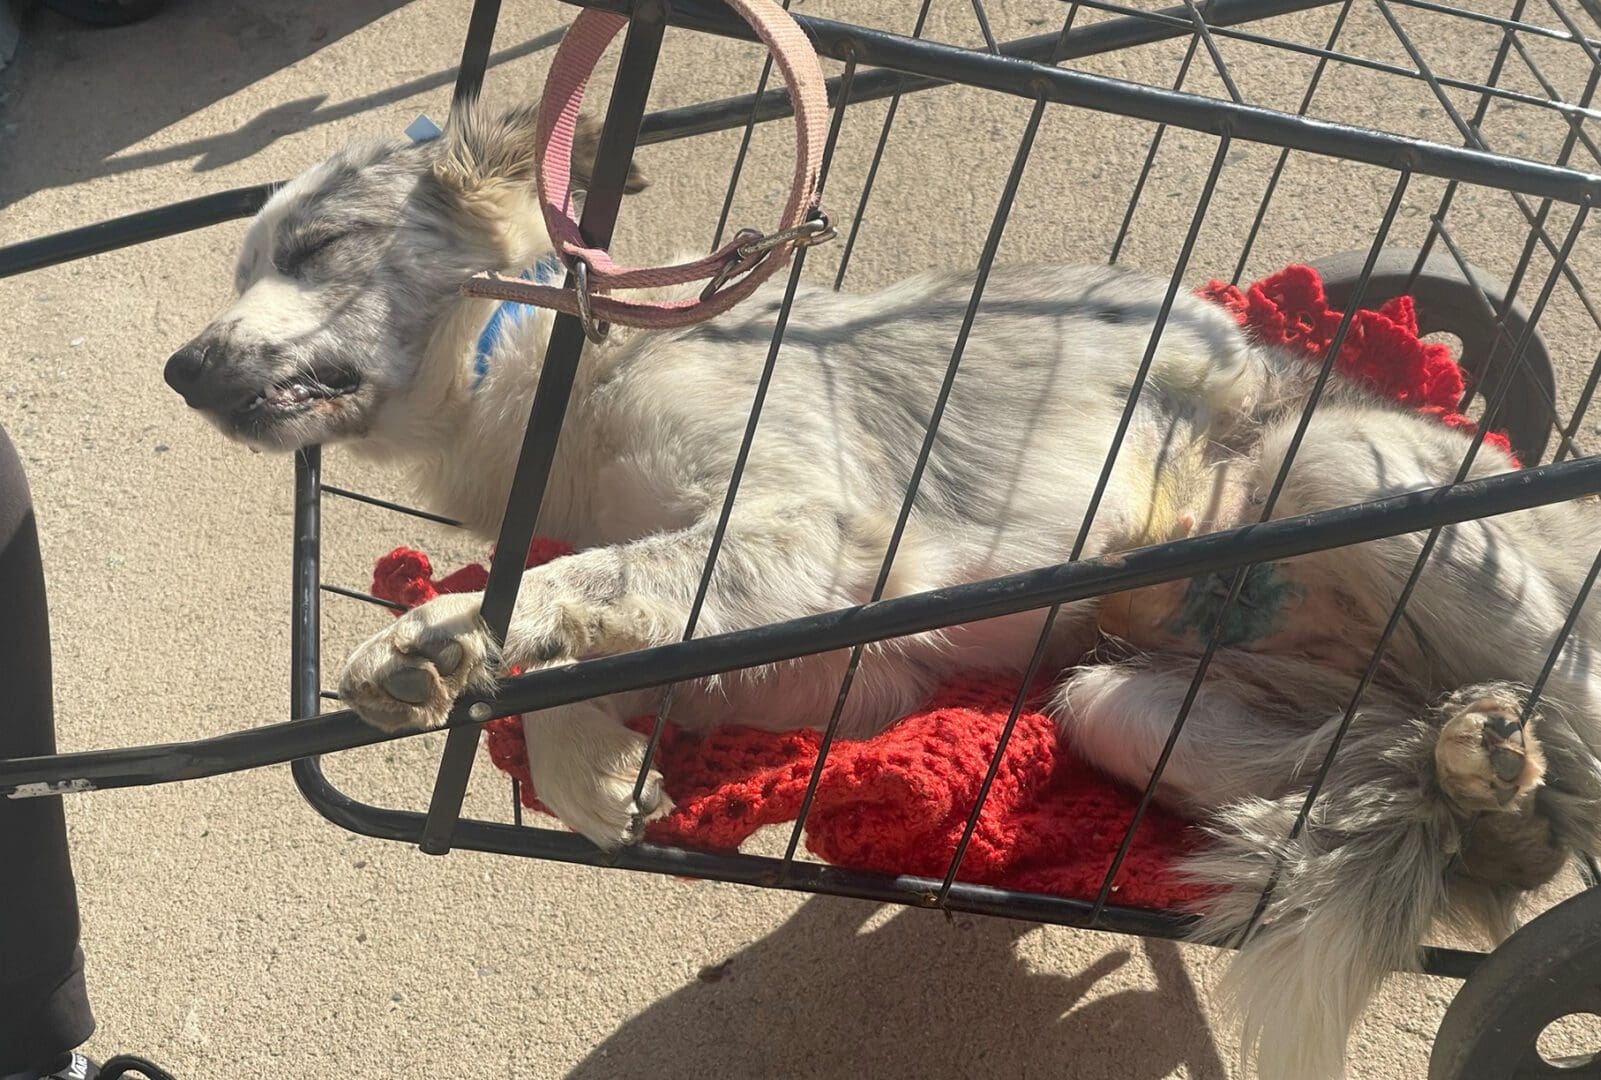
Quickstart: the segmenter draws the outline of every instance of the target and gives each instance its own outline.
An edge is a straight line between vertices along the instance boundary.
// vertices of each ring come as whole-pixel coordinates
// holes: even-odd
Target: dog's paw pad
[[[436,651],[429,658],[440,675],[448,678],[454,676],[459,669],[465,656],[465,649],[459,641],[453,640],[448,640]]]
[[[1488,698],[1471,703],[1451,717],[1442,728],[1435,752],[1438,778],[1445,793],[1463,809],[1473,811],[1514,809],[1523,797],[1543,782],[1545,761],[1535,734],[1533,719],[1522,721],[1517,701]]]
[[[348,660],[340,684],[340,697],[367,722],[389,732],[437,727],[446,721],[455,698],[468,686],[487,686],[493,682],[493,646],[478,616],[478,597],[442,597],[411,611],[359,647]]]
[[[392,697],[402,702],[415,705],[426,703],[435,693],[435,677],[423,668],[417,667],[397,668],[382,679],[383,689]]]

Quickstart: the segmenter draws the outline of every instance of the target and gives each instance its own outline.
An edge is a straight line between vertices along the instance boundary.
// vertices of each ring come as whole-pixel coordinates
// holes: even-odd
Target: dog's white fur
[[[1246,603],[1267,612],[1224,643],[1162,779],[1161,798],[1213,822],[1220,845],[1191,872],[1223,888],[1201,932],[1221,942],[1240,932],[1279,859],[1284,861],[1264,929],[1243,952],[1233,980],[1263,1075],[1303,1080],[1337,1074],[1348,1030],[1385,971],[1416,964],[1419,940],[1436,917],[1464,917],[1504,934],[1516,895],[1569,849],[1592,847],[1596,826],[1597,618],[1586,613],[1551,677],[1540,715],[1518,735],[1508,728],[1575,594],[1598,515],[1568,504],[1455,526],[1443,534],[1312,818],[1294,842],[1288,828],[1424,538],[1406,535],[1268,566]],[[480,385],[473,348],[492,306],[453,295],[468,270],[518,271],[546,252],[526,170],[527,112],[498,119],[476,110],[456,116],[439,146],[356,146],[282,189],[260,214],[238,265],[239,301],[193,343],[205,365],[173,383],[232,435],[275,448],[343,438],[362,453],[409,467],[420,498],[490,538],[500,522],[552,318],[535,311],[500,337]],[[614,334],[584,355],[539,524],[581,551],[525,574],[503,650],[484,634],[477,595],[445,596],[397,619],[354,652],[341,679],[341,696],[369,722],[398,731],[438,726],[462,690],[489,688],[504,665],[539,668],[680,639],[774,324],[779,294],[770,287],[733,312],[688,332]],[[864,297],[800,289],[698,631],[705,636],[867,601],[973,283],[970,275],[928,273]],[[990,280],[886,594],[898,596],[1067,560],[1164,296],[1161,282],[1107,268],[998,268]],[[1180,295],[1160,335],[1144,390],[1082,554],[1089,556],[1252,521],[1278,470],[1307,389],[1305,363],[1251,345],[1217,307]],[[1114,776],[1144,785],[1190,681],[1209,603],[1205,584],[1183,582],[1067,607],[1056,625],[1050,662],[1067,670],[1053,700],[1073,746]],[[1340,386],[1314,417],[1275,512],[1286,517],[1451,481],[1468,443],[1458,432]],[[524,717],[535,788],[562,820],[604,848],[628,843],[669,805],[654,774],[640,806],[631,798],[645,743],[622,722],[655,706],[654,691],[579,703]],[[1042,624],[1032,612],[867,647],[840,734],[867,737],[921,703],[956,672],[1021,672]],[[691,728],[736,722],[778,730],[821,724],[837,695],[845,657],[834,652],[705,681],[681,690],[672,717]],[[1471,475],[1505,472],[1512,462],[1486,445]],[[1092,650],[1105,633],[1125,643],[1112,658]]]

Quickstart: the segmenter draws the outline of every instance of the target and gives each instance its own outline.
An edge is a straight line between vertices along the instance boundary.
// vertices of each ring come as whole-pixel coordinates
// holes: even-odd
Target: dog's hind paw
[[[494,686],[496,662],[494,644],[479,616],[481,597],[475,594],[444,595],[409,612],[357,648],[348,660],[340,681],[340,698],[371,726],[393,732],[429,729],[443,725],[458,694],[469,688],[486,692]]]
[[[1542,784],[1546,761],[1535,733],[1535,719],[1521,720],[1522,704],[1512,695],[1489,695],[1469,702],[1445,721],[1435,748],[1437,775],[1442,789],[1455,804],[1465,811],[1516,810],[1524,796]]]

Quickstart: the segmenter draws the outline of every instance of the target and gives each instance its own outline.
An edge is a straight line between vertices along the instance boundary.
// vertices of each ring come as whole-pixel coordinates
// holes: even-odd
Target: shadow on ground
[[[355,116],[369,109],[454,82],[454,69],[419,71],[405,81],[377,93],[344,100],[336,82],[320,87],[308,81],[293,98],[265,109],[237,128],[150,150],[126,152],[127,148],[281,69],[288,67],[404,5],[405,0],[277,0],[248,4],[205,3],[200,0],[175,0],[148,21],[113,29],[89,29],[40,9],[31,14],[24,27],[23,49],[0,78],[0,208],[32,193],[95,176],[117,175],[175,161],[194,159],[193,171],[203,173],[248,158],[286,134]],[[498,49],[491,61],[497,63],[551,47],[560,37],[554,33]],[[467,7],[463,4],[460,31],[465,36]]]
[[[815,896],[779,929],[700,973],[696,981],[647,1007],[622,1025],[569,1074],[570,1080],[762,1075],[854,1080],[875,1074],[936,1079],[972,1076],[1063,1076],[1161,1080],[1183,1068],[1190,1080],[1225,1080],[1226,1074],[1176,945],[1158,940],[1140,941],[1155,977],[1156,989],[1122,989],[1096,996],[1098,984],[1132,960],[1129,950],[1114,946],[1089,967],[1072,975],[1031,970],[1016,946],[1034,924],[959,916],[951,923],[933,913]]]

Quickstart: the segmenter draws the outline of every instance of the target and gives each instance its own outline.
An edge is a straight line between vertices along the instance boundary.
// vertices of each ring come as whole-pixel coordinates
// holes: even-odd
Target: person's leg
[[[95,1026],[83,978],[83,956],[78,944],[79,916],[60,796],[23,799],[0,799],[0,1075],[56,1067],[61,1058],[88,1038]],[[0,428],[0,683],[6,697],[0,704],[0,759],[55,752],[49,636],[45,591],[33,511],[21,463],[4,430]]]

